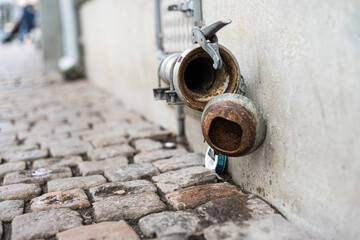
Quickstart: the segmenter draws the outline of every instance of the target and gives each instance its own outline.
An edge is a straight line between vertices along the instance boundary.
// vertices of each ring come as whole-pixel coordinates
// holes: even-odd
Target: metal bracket
[[[157,88],[153,88],[153,91],[155,100],[166,100],[165,92],[168,90],[170,90],[170,88],[168,87],[161,87]]]
[[[159,88],[154,88],[153,91],[155,100],[166,100],[167,104],[172,105],[182,105],[184,104],[178,96],[175,90],[171,90],[170,87],[161,87]]]
[[[165,95],[167,103],[170,105],[183,105],[184,103],[178,96],[175,90],[167,90],[166,92],[165,90]]]
[[[172,5],[168,6],[168,11],[180,11],[184,13],[185,13],[186,17],[193,17],[194,15],[194,11],[193,0],[187,0],[182,2],[178,5]]]
[[[180,98],[178,96],[174,88],[172,81],[172,78],[170,81],[170,86],[168,87],[162,87],[161,84],[160,69],[161,65],[160,63],[158,70],[158,88],[153,88],[153,92],[155,100],[166,100],[167,104],[172,105],[182,105],[184,104]],[[171,74],[172,76],[172,71]]]
[[[219,51],[218,43],[218,39],[216,35],[216,31],[217,32],[225,26],[231,23],[231,19],[226,21],[219,21],[212,24],[208,26],[203,26],[202,28],[196,27],[192,28],[192,43],[195,44],[197,43],[210,55],[214,62],[213,65],[214,69],[218,69],[221,68],[222,64],[222,60]]]

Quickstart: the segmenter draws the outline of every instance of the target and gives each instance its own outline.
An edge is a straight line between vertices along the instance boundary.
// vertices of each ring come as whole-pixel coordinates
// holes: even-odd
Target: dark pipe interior
[[[214,69],[212,65],[212,61],[210,59],[203,57],[199,58],[197,58],[190,62],[187,67],[185,71],[185,83],[188,89],[193,92],[199,94],[205,94],[209,93],[214,84],[215,80],[215,74],[216,70]]]
[[[242,130],[240,125],[234,122],[220,117],[215,117],[211,123],[209,131],[209,137],[212,143],[218,147],[219,148],[226,151],[233,151],[237,150],[240,146],[242,135]]]

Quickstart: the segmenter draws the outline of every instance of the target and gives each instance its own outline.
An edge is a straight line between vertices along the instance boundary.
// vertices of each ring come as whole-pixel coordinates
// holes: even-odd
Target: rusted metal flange
[[[240,74],[240,70],[236,59],[230,51],[221,45],[219,45],[219,50],[223,63],[221,69],[213,69],[213,61],[209,54],[202,49],[199,45],[194,45],[193,47],[186,50],[179,56],[175,64],[173,74],[173,81],[175,89],[180,99],[191,108],[200,111],[202,111],[207,103],[214,97],[226,93],[234,93],[238,91],[239,87],[244,85]]]
[[[265,137],[266,129],[266,125],[262,115],[250,99],[238,94],[223,94],[212,99],[206,106],[201,118],[202,130],[205,141],[216,151],[227,156],[241,156],[246,155],[256,150],[262,143]]]

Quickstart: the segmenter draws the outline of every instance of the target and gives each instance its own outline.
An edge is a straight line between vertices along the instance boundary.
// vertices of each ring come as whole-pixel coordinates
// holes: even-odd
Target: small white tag
[[[208,147],[208,148],[205,155],[205,168],[210,169],[212,170],[216,168],[217,158],[217,157],[214,152],[214,150],[210,147]]]
[[[215,154],[214,150],[210,147],[208,147],[207,151],[206,149],[205,160],[205,168],[212,170],[214,170],[219,174],[223,173],[223,172],[225,169],[227,157],[223,155]],[[220,163],[219,160],[219,155],[221,158]]]

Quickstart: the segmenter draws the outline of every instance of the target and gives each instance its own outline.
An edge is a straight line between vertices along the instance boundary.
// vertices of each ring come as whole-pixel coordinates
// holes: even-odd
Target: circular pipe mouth
[[[236,94],[223,94],[212,99],[206,106],[202,115],[201,120],[202,131],[205,141],[216,151],[224,155],[231,156],[244,156],[256,150],[262,143],[265,137],[266,129],[265,121],[260,112],[252,102],[252,101],[244,96]]]
[[[223,61],[223,66],[219,69],[213,69],[213,59],[199,46],[195,46],[183,52],[178,59],[174,67],[173,78],[175,89],[180,99],[184,101],[190,108],[200,111],[202,111],[207,103],[209,101],[214,97],[226,93],[233,93],[237,91],[241,80],[240,71],[236,59],[229,50],[220,45],[219,46],[219,51]]]
[[[184,77],[185,85],[189,91],[193,92],[193,93],[201,95],[205,95],[216,91],[215,80],[222,79],[218,78],[215,79],[217,69],[216,71],[213,67],[211,62],[208,58],[204,57],[200,57],[192,60],[185,69],[185,73]]]
[[[221,117],[215,117],[212,121],[210,125],[209,132],[209,138],[212,143],[220,149],[223,149],[224,151],[231,152],[235,151],[239,149],[241,145],[242,134],[243,132],[241,126],[237,123],[226,119]]]

